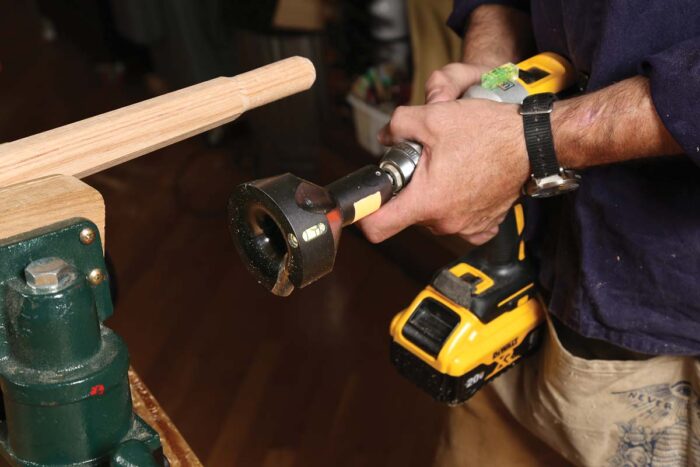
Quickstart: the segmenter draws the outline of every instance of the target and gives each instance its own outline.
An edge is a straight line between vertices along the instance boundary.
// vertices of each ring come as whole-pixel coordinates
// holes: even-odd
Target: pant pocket
[[[621,374],[636,373],[646,368],[653,367],[666,361],[675,361],[678,357],[661,356],[651,357],[644,359],[632,359],[588,358],[576,355],[567,348],[569,343],[563,344],[552,319],[549,315],[547,319],[548,335],[544,348],[548,357],[547,361],[550,366],[549,370],[555,373],[563,372],[568,375],[574,369],[580,372],[597,374],[603,377],[608,374],[619,376]]]
[[[684,462],[665,464],[671,458],[653,446],[675,446],[687,459],[690,451],[687,447],[692,440],[690,408],[694,402],[683,402],[679,396],[684,392],[689,394],[688,358],[663,356],[631,361],[581,358],[569,352],[560,340],[550,319],[548,323],[548,337],[540,355],[537,370],[525,376],[525,388],[528,400],[529,421],[539,435],[551,446],[558,446],[564,456],[576,464],[594,466],[617,465],[653,465],[637,461],[660,458],[658,465],[688,465]]]

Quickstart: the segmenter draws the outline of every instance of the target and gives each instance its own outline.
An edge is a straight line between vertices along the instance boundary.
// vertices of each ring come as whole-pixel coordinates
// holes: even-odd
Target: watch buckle
[[[558,173],[538,179],[532,175],[523,188],[525,194],[534,198],[545,198],[554,196],[572,191],[579,187],[580,176],[572,170],[561,168]]]

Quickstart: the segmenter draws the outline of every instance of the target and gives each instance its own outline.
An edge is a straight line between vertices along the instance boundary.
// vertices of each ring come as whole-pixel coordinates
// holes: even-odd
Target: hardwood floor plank
[[[286,450],[271,450],[265,457],[262,467],[292,467],[296,459],[296,454],[294,451]]]
[[[256,357],[243,380],[239,392],[232,398],[232,403],[226,412],[227,416],[221,430],[221,434],[217,438],[207,458],[206,466],[232,466],[237,465],[235,460],[248,439],[255,435],[250,429],[258,413],[259,405],[266,403],[263,398],[265,386],[270,378],[275,363],[281,356],[281,346],[276,342],[264,342],[255,352]]]

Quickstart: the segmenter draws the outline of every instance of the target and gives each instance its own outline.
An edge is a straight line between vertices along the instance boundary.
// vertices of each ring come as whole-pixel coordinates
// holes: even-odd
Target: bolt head
[[[25,269],[25,279],[28,286],[36,292],[45,293],[57,292],[64,289],[73,283],[77,277],[77,272],[75,268],[62,259],[57,257],[49,257],[32,261]]]
[[[93,243],[96,237],[95,231],[91,228],[87,227],[80,231],[79,236],[81,243],[88,245]]]
[[[292,233],[289,233],[287,237],[288,242],[289,244],[292,248],[296,248],[299,246],[297,237]]]

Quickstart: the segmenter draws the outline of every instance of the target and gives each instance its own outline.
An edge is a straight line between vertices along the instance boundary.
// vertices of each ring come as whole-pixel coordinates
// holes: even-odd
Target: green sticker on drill
[[[496,68],[495,68],[488,72],[483,74],[481,78],[481,86],[488,90],[493,90],[498,87],[510,82],[514,82],[518,78],[519,70],[515,64],[509,62]]]

